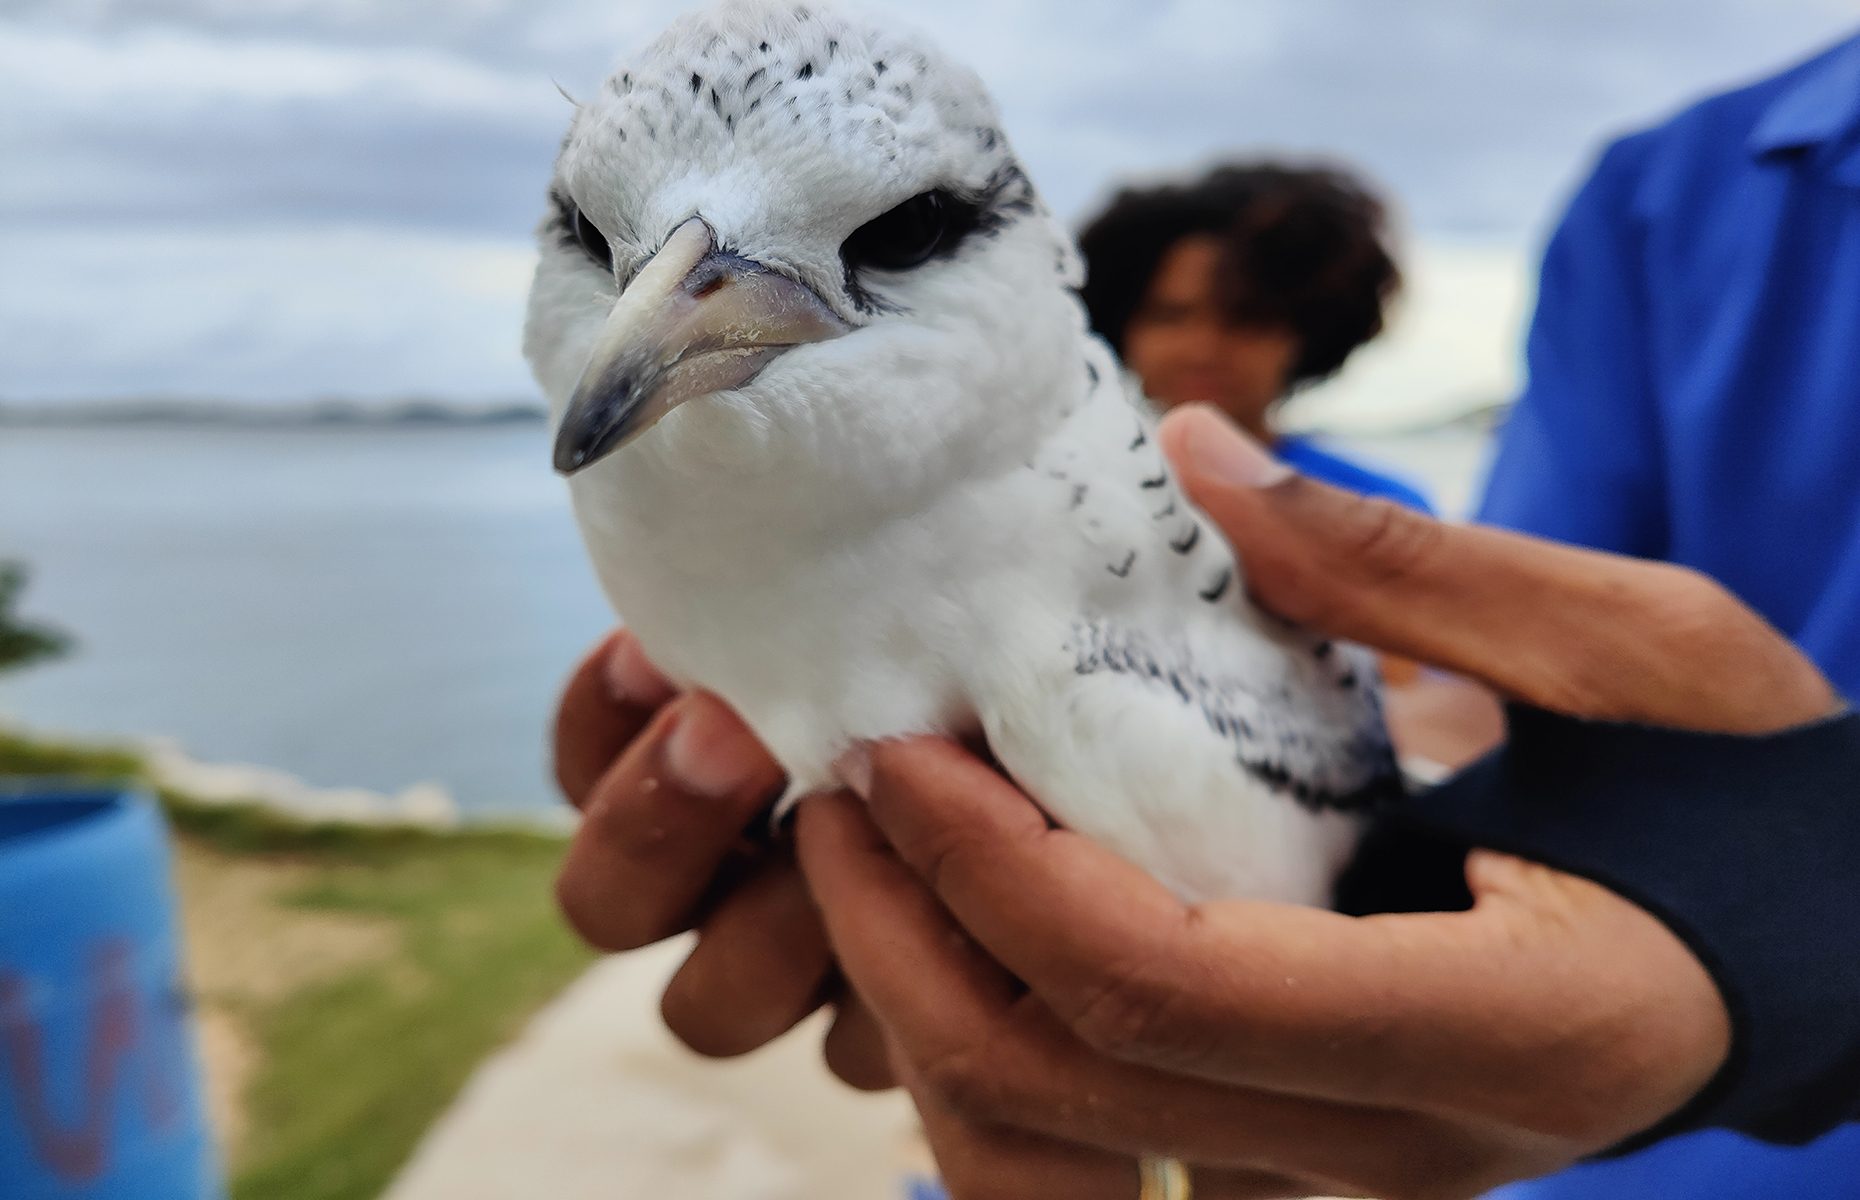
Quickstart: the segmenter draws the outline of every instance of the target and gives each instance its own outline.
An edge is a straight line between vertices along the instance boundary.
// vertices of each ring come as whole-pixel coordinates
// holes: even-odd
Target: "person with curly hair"
[[[1387,244],[1385,206],[1364,184],[1340,168],[1259,163],[1219,165],[1192,182],[1121,191],[1080,235],[1089,273],[1082,294],[1094,330],[1114,348],[1157,406],[1210,403],[1299,471],[1360,493],[1382,496],[1428,512],[1427,501],[1412,487],[1321,450],[1308,439],[1276,432],[1270,414],[1291,393],[1335,374],[1353,351],[1383,330],[1385,307],[1400,287],[1400,273]]]

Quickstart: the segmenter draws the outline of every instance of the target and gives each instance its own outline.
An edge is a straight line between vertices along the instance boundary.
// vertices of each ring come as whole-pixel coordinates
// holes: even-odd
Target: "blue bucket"
[[[180,961],[165,828],[153,801],[137,793],[106,789],[0,794],[0,1196],[14,1200],[214,1200],[223,1195],[203,1108]]]

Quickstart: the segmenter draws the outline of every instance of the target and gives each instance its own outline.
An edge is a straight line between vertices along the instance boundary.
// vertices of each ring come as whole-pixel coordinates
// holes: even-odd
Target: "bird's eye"
[[[952,247],[965,232],[962,205],[942,190],[932,190],[913,197],[855,230],[842,245],[842,257],[849,267],[874,267],[885,270],[903,270],[918,266],[940,251]]]
[[[613,264],[611,247],[603,234],[581,211],[577,206],[569,205],[568,217],[569,229],[578,245],[594,262],[611,271]]]

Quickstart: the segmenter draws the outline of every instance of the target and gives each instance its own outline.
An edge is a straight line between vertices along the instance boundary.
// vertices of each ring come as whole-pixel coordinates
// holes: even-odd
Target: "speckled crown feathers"
[[[995,104],[978,77],[918,34],[811,5],[739,0],[684,15],[644,50],[623,61],[581,112],[564,148],[563,175],[573,186],[578,176],[598,174],[601,185],[584,188],[584,208],[623,239],[652,240],[697,205],[700,180],[706,217],[714,215],[752,249],[758,232],[757,208],[801,215],[821,233],[840,236],[882,210],[930,186],[950,184],[980,193],[1011,185],[1029,209],[1039,204],[1002,132]]]

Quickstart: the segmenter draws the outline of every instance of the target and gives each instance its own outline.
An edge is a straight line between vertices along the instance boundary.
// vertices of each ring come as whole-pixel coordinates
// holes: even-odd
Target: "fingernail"
[[[624,633],[616,641],[606,661],[606,679],[612,696],[617,702],[645,707],[656,708],[668,702],[677,692],[676,686],[664,677],[648,660],[635,637]]]
[[[695,695],[683,707],[663,750],[664,764],[675,785],[682,791],[717,798],[729,797],[741,791],[767,760],[767,755],[751,731],[716,699],[707,695]]]
[[[1269,488],[1296,474],[1290,467],[1274,458],[1249,436],[1212,413],[1194,410],[1179,419],[1189,424],[1184,436],[1184,448],[1193,465],[1201,472],[1217,481],[1249,488]]]
[[[855,743],[834,762],[833,770],[842,783],[862,799],[869,801],[872,788],[873,769],[869,750],[866,743]]]

